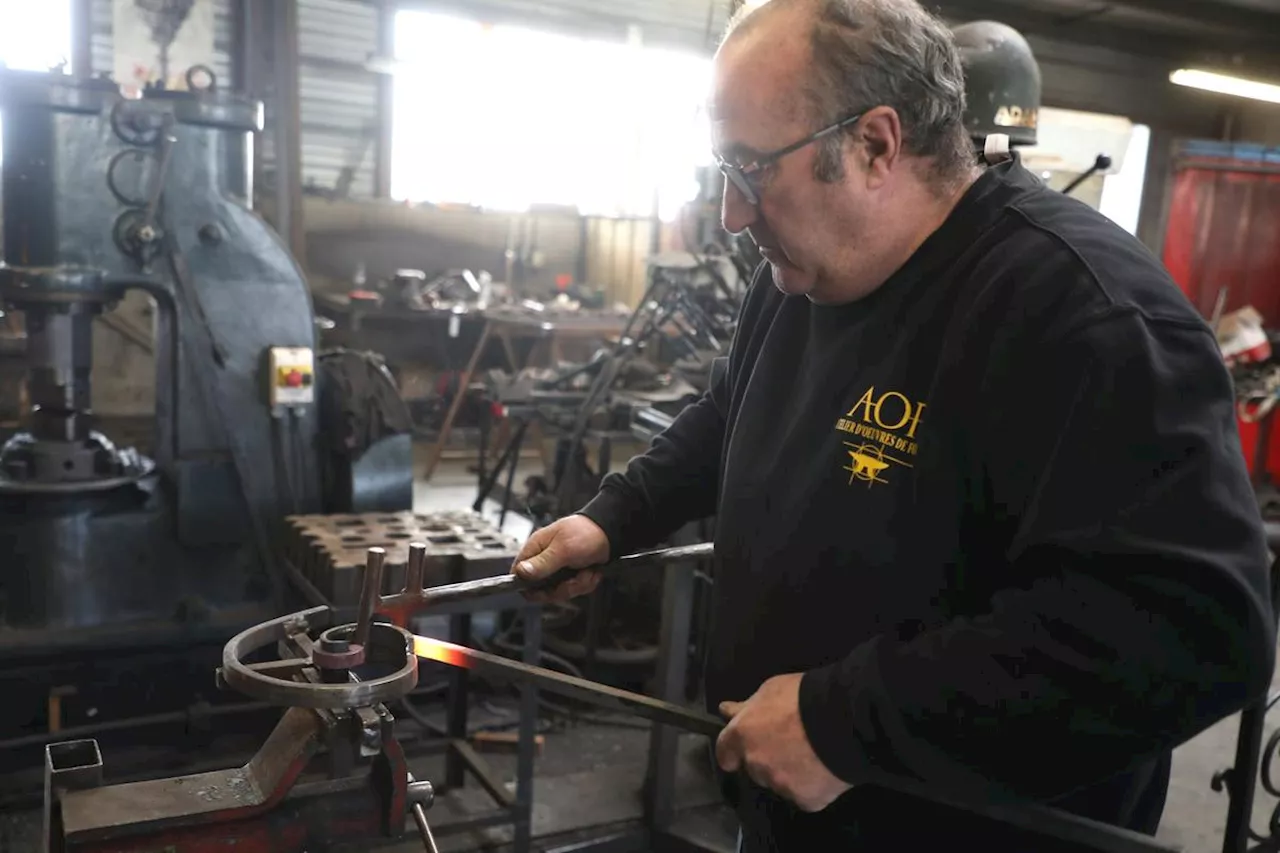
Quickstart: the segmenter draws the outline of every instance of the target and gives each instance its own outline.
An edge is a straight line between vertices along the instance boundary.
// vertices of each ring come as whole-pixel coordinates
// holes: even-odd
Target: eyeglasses
[[[740,166],[726,161],[717,156],[716,164],[724,176],[744,197],[749,204],[755,206],[759,205],[762,188],[759,183],[763,170],[787,155],[856,123],[866,114],[862,111],[824,128],[794,143],[760,156],[751,162]]]

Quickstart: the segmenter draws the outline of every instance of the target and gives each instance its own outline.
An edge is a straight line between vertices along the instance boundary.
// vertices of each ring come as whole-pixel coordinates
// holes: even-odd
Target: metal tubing
[[[688,653],[690,647],[693,604],[696,578],[690,567],[671,563],[664,570],[661,628],[656,682],[659,698],[669,701],[677,701],[685,691]],[[679,737],[680,731],[672,726],[655,725],[650,734],[644,804],[646,827],[652,831],[666,831],[674,820]]]
[[[532,834],[532,814],[536,741],[536,725],[538,718],[538,688],[535,682],[520,684],[520,716],[516,778],[517,782],[515,802],[515,838],[517,850],[529,850]],[[541,660],[542,634],[541,607],[529,604],[523,611],[524,637],[522,661],[529,666],[536,666]]]
[[[456,743],[465,741],[468,735],[469,690],[470,683],[469,674],[465,668],[453,668],[450,673],[450,687],[447,700],[446,725],[449,737]],[[455,748],[448,751],[445,758],[445,789],[451,790],[463,787],[465,783],[466,762],[461,752]],[[455,613],[449,617],[449,637],[454,644],[464,645],[471,641],[471,612]],[[460,578],[465,569],[463,563],[455,563],[452,569],[452,579]]]
[[[427,853],[439,853],[439,849],[436,843],[430,827],[427,821],[424,807],[419,802],[412,805],[412,814],[421,836],[424,843],[424,847]]]
[[[361,595],[358,606],[356,626],[352,636],[352,643],[362,646],[367,646],[374,613],[377,609],[381,600],[382,578],[386,555],[385,549],[378,547],[368,548]]]

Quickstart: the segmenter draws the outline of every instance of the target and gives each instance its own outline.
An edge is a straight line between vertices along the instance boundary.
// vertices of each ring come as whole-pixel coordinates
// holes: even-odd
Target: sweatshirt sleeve
[[[870,767],[944,789],[1050,800],[1113,775],[1176,745],[1266,693],[1274,665],[1275,625],[1268,594],[1268,554],[1260,516],[1241,454],[1231,383],[1211,334],[1195,322],[1155,320],[1115,307],[1103,318],[1033,351],[991,384],[982,398],[1005,402],[1005,414],[981,429],[984,504],[1013,532],[1000,567],[986,567],[1003,579],[984,607],[910,638],[880,634],[832,665],[806,673],[801,683],[800,716],[815,751],[832,771],[854,785]]]
[[[668,428],[656,436],[646,452],[630,460],[624,472],[607,475],[597,495],[579,512],[601,527],[610,542],[610,554],[617,556],[657,543],[686,523],[715,514],[722,446],[725,435],[729,368],[726,359],[717,359],[712,367],[710,387],[697,402],[683,409]]]

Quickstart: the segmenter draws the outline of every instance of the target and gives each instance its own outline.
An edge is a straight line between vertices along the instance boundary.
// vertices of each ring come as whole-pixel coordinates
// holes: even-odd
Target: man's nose
[[[756,206],[748,202],[741,191],[730,181],[726,180],[722,200],[722,225],[727,232],[736,235],[744,231],[755,222],[758,212]]]

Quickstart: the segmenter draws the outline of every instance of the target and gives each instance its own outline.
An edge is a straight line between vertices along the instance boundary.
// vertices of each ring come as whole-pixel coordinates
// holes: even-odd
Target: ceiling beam
[[[1273,43],[1280,31],[1280,13],[1233,5],[1219,0],[1114,0],[1113,5],[1180,18],[1188,21],[1230,28],[1255,36],[1269,37]]]
[[[953,21],[988,19],[1002,22],[1029,36],[1102,48],[1126,54],[1176,62],[1226,62],[1238,56],[1243,67],[1270,70],[1277,69],[1277,60],[1273,57],[1274,31],[1255,32],[1244,38],[1207,34],[1200,36],[1153,32],[1135,23],[1106,20],[1106,16],[1063,15],[1029,8],[1014,0],[924,0],[925,5],[946,19]],[[1150,0],[1154,7],[1167,0]],[[1148,0],[1131,0],[1144,3]]]

